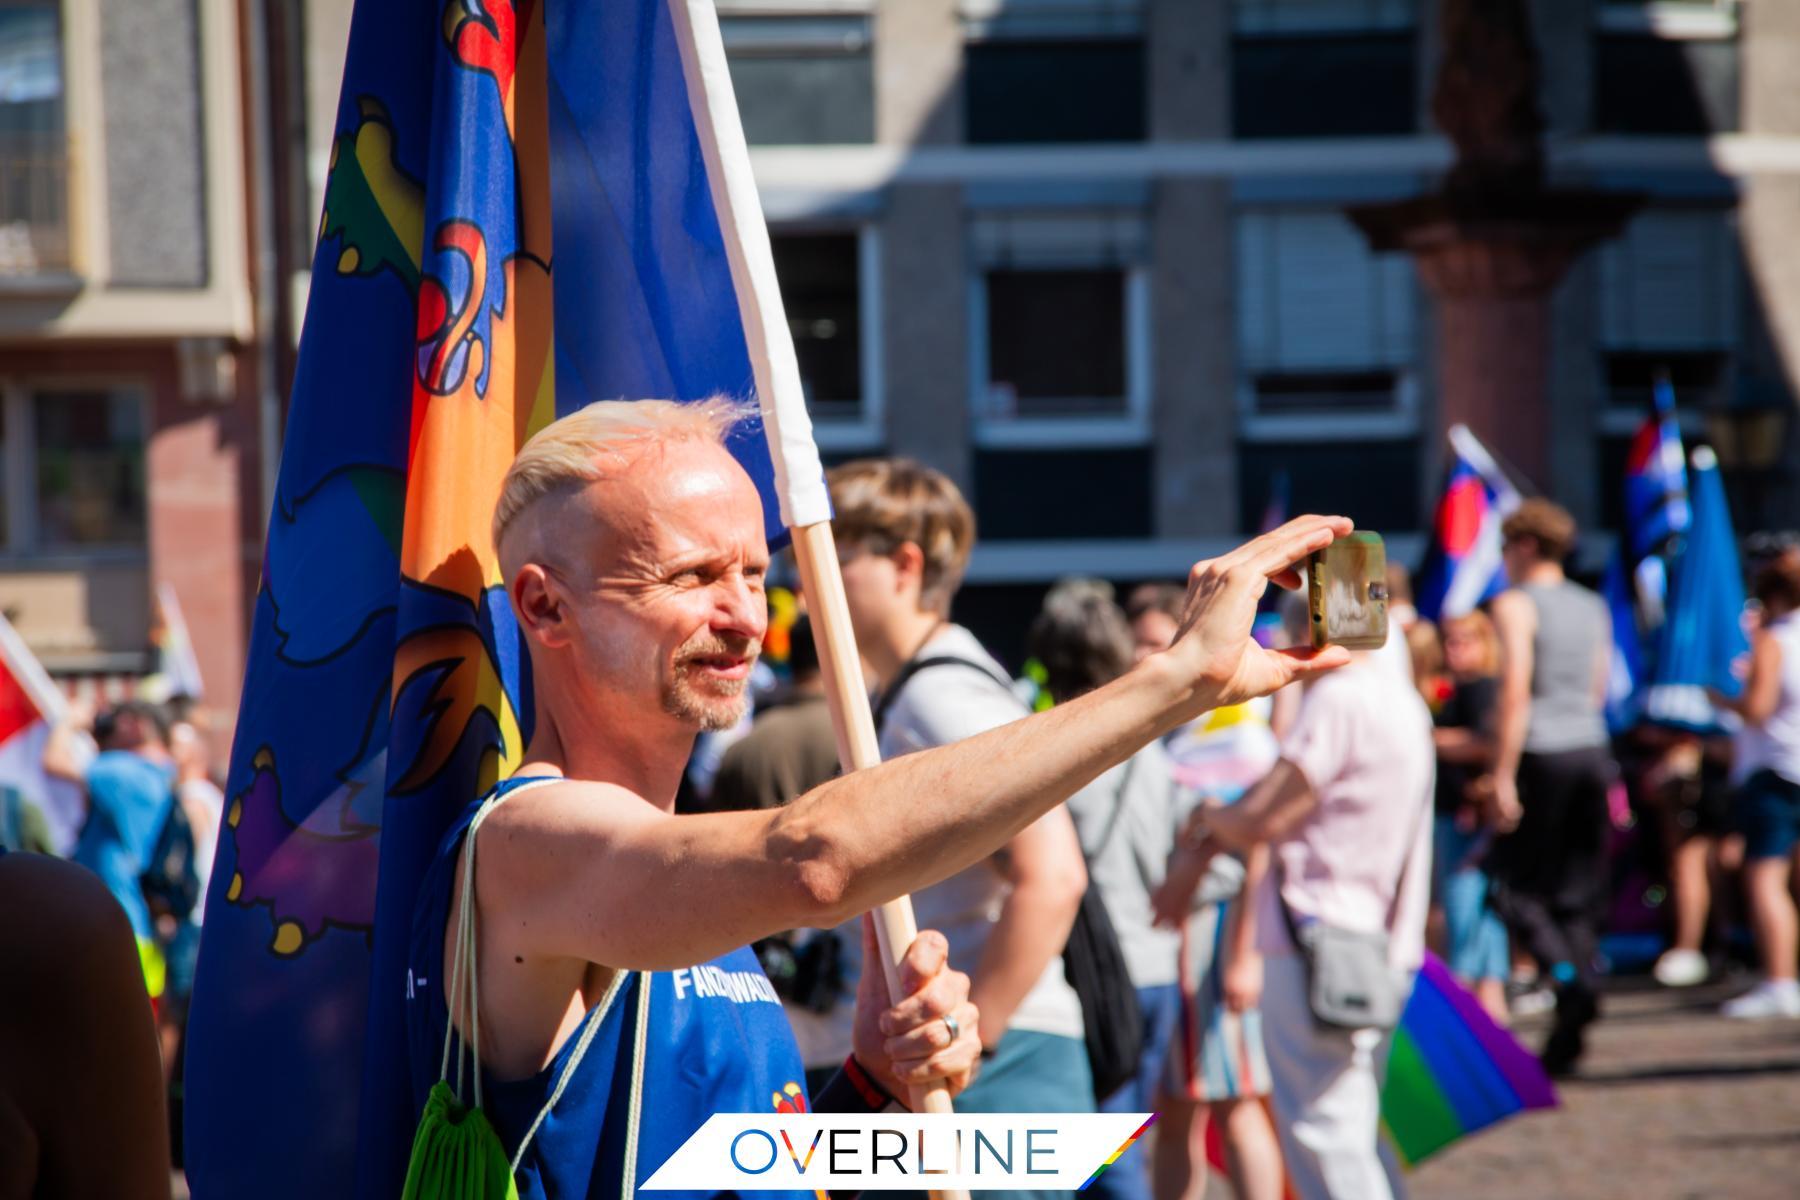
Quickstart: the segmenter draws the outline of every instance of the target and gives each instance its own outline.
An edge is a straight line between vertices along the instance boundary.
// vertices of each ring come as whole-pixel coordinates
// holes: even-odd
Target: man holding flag
[[[772,1092],[799,1100],[800,1063],[777,1000],[763,985],[748,942],[789,927],[826,927],[979,862],[1074,791],[1154,738],[1220,704],[1237,703],[1343,663],[1342,650],[1268,652],[1250,638],[1256,603],[1272,577],[1291,584],[1291,565],[1350,530],[1343,518],[1304,517],[1194,570],[1179,639],[1111,686],[1006,727],[838,778],[776,811],[674,816],[674,792],[696,732],[735,723],[767,619],[762,589],[768,558],[756,488],[723,444],[734,417],[729,405],[602,402],[551,425],[524,448],[507,477],[493,524],[509,597],[532,659],[538,733],[484,817],[477,869],[462,876],[460,849],[478,801],[453,828],[427,874],[415,916],[407,1020],[416,1100],[441,1076],[459,911],[472,878],[481,1063],[489,1116],[520,1160],[521,1195],[574,1196],[654,1168],[714,1111],[755,1110]],[[908,950],[905,975],[918,989],[892,1006],[879,972],[865,972],[849,1076],[864,1099],[879,1100],[863,1069],[890,1092],[939,1080],[964,1084],[978,1052],[966,977],[944,969],[944,941],[928,932]],[[622,1096],[605,1081],[631,1077]]]

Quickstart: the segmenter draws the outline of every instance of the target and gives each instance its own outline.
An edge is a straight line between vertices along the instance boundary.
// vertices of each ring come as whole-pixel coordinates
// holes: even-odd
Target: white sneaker
[[[1555,1009],[1556,1003],[1555,993],[1548,987],[1536,987],[1531,990],[1523,992],[1512,998],[1510,1005],[1510,1013],[1516,1018],[1527,1018],[1549,1012]]]
[[[1705,956],[1698,951],[1682,949],[1671,949],[1660,956],[1653,969],[1653,976],[1658,983],[1666,987],[1674,988],[1694,986],[1705,982],[1709,974],[1708,962]]]
[[[1793,980],[1772,981],[1764,980],[1746,993],[1726,1003],[1720,1011],[1724,1017],[1737,1019],[1800,1018],[1800,983]]]

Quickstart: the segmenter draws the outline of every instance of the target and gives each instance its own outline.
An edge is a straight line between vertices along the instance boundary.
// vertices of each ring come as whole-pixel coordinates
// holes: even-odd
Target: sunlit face
[[[1470,622],[1454,622],[1446,625],[1442,637],[1446,668],[1455,676],[1466,677],[1482,674],[1486,666],[1487,648],[1483,638]]]
[[[1159,610],[1148,610],[1140,615],[1132,624],[1134,662],[1140,662],[1149,656],[1168,648],[1173,642],[1178,630],[1178,625],[1174,618]]]
[[[695,730],[728,730],[743,718],[749,679],[768,622],[764,586],[769,563],[760,499],[751,480],[723,447],[684,441],[642,450],[618,476],[590,486],[571,507],[587,509],[589,520],[568,523],[587,537],[586,553],[569,555],[570,563],[585,562],[585,578],[562,580],[571,595],[581,669],[635,712],[656,710]]]

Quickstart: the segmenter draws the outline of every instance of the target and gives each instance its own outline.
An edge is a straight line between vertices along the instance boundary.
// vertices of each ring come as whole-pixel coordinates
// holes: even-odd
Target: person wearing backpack
[[[1161,742],[1153,742],[1076,793],[1067,801],[1087,865],[1091,890],[1100,894],[1118,940],[1139,1018],[1139,1052],[1131,1078],[1109,1095],[1099,1096],[1099,1108],[1107,1112],[1167,1112],[1163,1090],[1182,1011],[1179,975],[1180,933],[1156,927],[1150,901],[1174,844],[1179,809],[1170,760]],[[1133,663],[1132,631],[1107,582],[1072,577],[1053,585],[1028,633],[1027,652],[1043,665],[1045,686],[1056,702],[1067,702],[1123,675]],[[1115,1200],[1150,1200],[1152,1187],[1147,1155],[1141,1154],[1115,1164],[1094,1182],[1095,1192]]]
[[[949,621],[949,610],[976,538],[973,513],[953,483],[939,472],[906,459],[867,459],[844,464],[828,472],[844,585],[858,646],[878,688],[877,723],[883,760],[955,742],[1025,717],[1029,709],[1009,688],[1008,675],[968,630]],[[977,1079],[958,1100],[959,1112],[1092,1111],[1095,1103],[1080,998],[1066,977],[1062,956],[1088,884],[1081,848],[1070,813],[1060,804],[1015,835],[1000,853],[912,896],[919,924],[945,933],[953,966],[969,974],[985,1062]]]
[[[162,997],[166,969],[140,879],[150,867],[174,802],[174,767],[168,751],[163,714],[152,704],[129,700],[97,715],[92,732],[100,752],[84,766],[77,746],[82,732],[71,723],[57,726],[46,743],[43,763],[48,774],[81,783],[87,794],[87,815],[71,858],[97,874],[124,910],[136,938],[147,987],[152,1000]]]

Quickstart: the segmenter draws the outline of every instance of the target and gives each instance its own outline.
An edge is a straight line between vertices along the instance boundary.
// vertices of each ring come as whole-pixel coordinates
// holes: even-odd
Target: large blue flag
[[[519,444],[556,415],[601,398],[755,396],[783,449],[779,498],[767,443],[749,428],[732,445],[762,490],[771,538],[799,488],[815,521],[822,491],[804,413],[774,419],[767,392],[798,393],[778,304],[744,302],[773,277],[758,209],[722,200],[729,172],[742,198],[745,158],[710,9],[659,0],[361,0],[354,17],[276,500],[270,523],[192,1016],[186,1109],[189,1176],[197,1198],[396,1196],[413,1130],[402,1012],[404,957],[416,885],[449,819],[518,762],[532,723],[526,665],[487,532],[498,485]]]
[[[1465,426],[1457,425],[1448,432],[1454,457],[1435,514],[1433,536],[1415,591],[1415,605],[1421,617],[1436,622],[1447,616],[1462,616],[1507,586],[1502,557],[1501,524],[1521,500],[1516,489],[1482,444]]]
[[[1635,724],[1640,714],[1645,673],[1643,649],[1637,626],[1637,617],[1630,578],[1625,567],[1624,549],[1622,545],[1615,549],[1602,580],[1601,593],[1610,613],[1612,628],[1612,654],[1610,658],[1605,710],[1609,729],[1617,735]]]
[[[1700,447],[1692,454],[1692,521],[1673,564],[1666,616],[1643,705],[1647,719],[1709,733],[1721,729],[1720,715],[1705,694],[1708,688],[1733,696],[1743,687],[1732,668],[1750,646],[1744,625],[1745,593],[1736,540],[1716,459],[1710,448]]]

